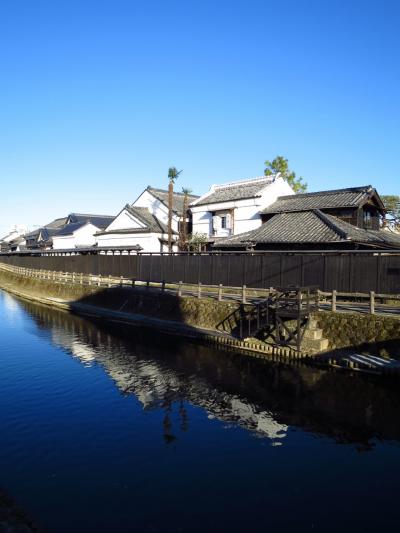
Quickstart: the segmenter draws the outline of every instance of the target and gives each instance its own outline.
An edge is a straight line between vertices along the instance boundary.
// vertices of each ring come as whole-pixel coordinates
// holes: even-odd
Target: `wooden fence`
[[[181,281],[176,283],[158,282],[153,282],[120,276],[108,276],[49,270],[33,269],[2,264],[0,263],[0,269],[14,273],[21,276],[64,284],[81,285],[109,288],[116,287],[127,287],[173,293],[179,296],[193,296],[199,298],[211,298],[221,301],[228,301],[246,304],[253,304],[275,295],[283,289],[270,287],[269,289],[251,288],[245,285],[240,286],[206,285],[201,283],[193,284],[187,284]],[[334,290],[329,292],[316,290],[316,310],[344,311],[349,310],[372,314],[380,313],[400,315],[400,294],[375,293],[373,290],[366,293],[350,293]]]
[[[315,252],[311,253],[293,252],[174,254],[78,254],[74,255],[56,254],[15,255],[11,254],[0,254],[1,263],[33,269],[50,270],[107,276],[133,278],[155,282],[198,284],[208,285],[243,286],[254,288],[264,288],[295,285],[302,286],[317,286],[323,291],[355,292],[400,293],[400,253],[384,253],[375,251],[366,253],[336,252]]]

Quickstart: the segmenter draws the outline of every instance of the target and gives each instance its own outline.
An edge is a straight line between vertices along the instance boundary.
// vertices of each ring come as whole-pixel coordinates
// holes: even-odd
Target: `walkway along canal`
[[[312,530],[323,532],[397,530],[399,525],[397,502],[400,485],[400,427],[398,420],[400,393],[397,383],[385,382],[371,376],[311,368],[300,362],[296,365],[249,358],[142,328],[128,327],[93,318],[82,318],[47,306],[32,304],[0,290],[0,422],[2,430],[0,453],[0,486],[47,532],[159,531],[209,531],[252,532],[296,529],[299,533]]]

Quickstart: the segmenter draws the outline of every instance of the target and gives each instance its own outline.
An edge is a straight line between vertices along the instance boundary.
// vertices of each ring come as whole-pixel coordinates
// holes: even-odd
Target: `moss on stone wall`
[[[185,296],[179,297],[175,294],[163,293],[155,289],[120,287],[105,288],[94,286],[62,284],[44,280],[21,277],[10,272],[0,271],[0,286],[23,293],[27,296],[31,296],[39,298],[55,298],[69,303],[73,302],[100,307],[116,311],[122,311],[181,323],[202,328],[213,329],[238,307],[238,303],[222,302],[208,298],[202,299]]]
[[[329,340],[331,349],[353,347],[367,348],[369,351],[379,353],[384,355],[386,351],[392,355],[400,355],[400,320],[395,318],[373,315],[350,313],[337,313],[322,311],[314,315],[323,331],[323,336]]]

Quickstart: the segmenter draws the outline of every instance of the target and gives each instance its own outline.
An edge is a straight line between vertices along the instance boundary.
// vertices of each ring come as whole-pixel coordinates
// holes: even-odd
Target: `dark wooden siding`
[[[382,293],[400,293],[400,254],[352,253],[264,253],[249,253],[211,254],[151,255],[74,255],[26,256],[10,255],[0,257],[0,261],[8,264],[30,268],[92,274],[120,276],[142,280],[174,282],[199,283],[215,285],[222,284],[227,286],[270,287],[293,285],[317,285],[322,290],[333,290],[355,292],[366,292],[371,290]]]

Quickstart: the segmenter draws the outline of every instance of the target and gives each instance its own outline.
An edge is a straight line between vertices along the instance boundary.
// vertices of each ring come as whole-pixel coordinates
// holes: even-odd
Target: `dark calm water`
[[[48,532],[154,531],[167,532],[350,531],[398,531],[400,526],[400,386],[380,383],[357,376],[268,363],[135,329],[91,321],[21,301],[0,291],[0,443],[0,485]]]

